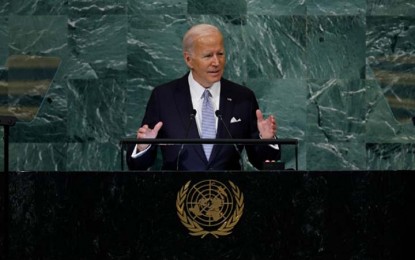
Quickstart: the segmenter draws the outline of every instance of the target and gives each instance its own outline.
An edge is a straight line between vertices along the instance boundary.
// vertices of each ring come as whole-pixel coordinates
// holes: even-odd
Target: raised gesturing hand
[[[261,110],[257,109],[256,111],[257,123],[258,130],[262,139],[270,139],[276,137],[277,133],[277,126],[276,121],[274,116],[272,115],[265,119],[262,114]]]
[[[163,124],[161,121],[155,125],[153,129],[149,128],[147,124],[144,125],[138,129],[137,134],[137,139],[153,139],[157,137],[159,131]],[[150,145],[148,144],[139,144],[136,146],[139,152],[144,150]]]

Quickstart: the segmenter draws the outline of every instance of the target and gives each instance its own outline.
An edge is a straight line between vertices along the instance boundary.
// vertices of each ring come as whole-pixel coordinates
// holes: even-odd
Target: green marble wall
[[[411,120],[415,115],[415,7],[411,0],[355,0],[349,1],[327,0],[159,0],[72,0],[56,1],[0,0],[0,76],[1,104],[3,113],[14,113],[34,100],[41,98],[40,108],[33,120],[20,121],[11,129],[10,158],[10,170],[63,171],[111,171],[120,169],[119,139],[133,135],[141,121],[147,99],[153,87],[182,75],[186,70],[181,54],[181,37],[192,24],[203,22],[213,23],[221,28],[225,36],[228,60],[225,76],[254,90],[265,113],[276,115],[279,127],[279,138],[299,138],[299,169],[304,170],[368,170],[415,169],[415,127]],[[31,55],[60,57],[61,64],[46,94],[40,97],[29,94],[17,98],[11,87],[6,60],[13,55]],[[283,158],[289,168],[294,166],[294,150],[286,147]],[[2,152],[0,166],[4,167]]]

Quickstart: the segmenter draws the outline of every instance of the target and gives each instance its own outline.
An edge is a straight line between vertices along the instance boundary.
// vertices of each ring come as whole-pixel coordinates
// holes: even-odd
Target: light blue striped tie
[[[203,99],[204,97],[202,108],[202,138],[207,139],[205,138],[214,139],[216,136],[216,131],[215,122],[214,111],[213,107],[212,102],[210,102],[211,93],[206,89],[203,94]],[[203,144],[204,151],[207,158],[209,161],[210,156],[213,146],[213,144]]]

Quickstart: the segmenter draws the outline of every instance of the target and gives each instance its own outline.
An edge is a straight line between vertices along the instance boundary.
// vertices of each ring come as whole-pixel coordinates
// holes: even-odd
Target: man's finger
[[[163,124],[161,121],[157,123],[153,129],[153,132],[154,130],[157,134],[158,132],[161,128]]]
[[[140,129],[145,131],[148,129],[148,125],[146,124],[144,125],[140,128],[139,127],[139,131]]]
[[[257,109],[256,112],[257,121],[263,121],[264,120],[263,115],[260,109]]]

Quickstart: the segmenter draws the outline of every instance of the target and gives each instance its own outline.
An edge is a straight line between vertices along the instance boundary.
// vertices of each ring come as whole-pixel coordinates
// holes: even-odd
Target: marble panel
[[[330,80],[308,80],[307,126],[307,140],[311,141],[334,142],[357,142],[365,140],[366,133],[365,132],[366,115],[368,108],[366,104],[366,90],[364,82],[358,79],[354,80],[347,80],[334,79]]]
[[[127,65],[127,16],[109,15],[97,16],[99,15],[91,15],[87,17],[71,17],[69,23],[70,24],[69,39],[71,43],[70,49],[71,53],[75,56],[79,63],[87,63],[94,71],[98,78],[121,78],[125,76]]]
[[[313,79],[324,79],[335,78],[339,79],[358,78],[365,79],[365,53],[366,49],[365,40],[365,16],[307,16],[307,38],[306,47],[308,73],[307,77]]]
[[[244,32],[247,51],[247,64],[248,76],[251,78],[268,78],[272,79],[281,78],[286,78],[303,79],[306,75],[306,65],[305,61],[306,53],[306,21],[305,17],[299,16],[249,16],[247,26],[244,27]]]
[[[367,153],[367,168],[373,170],[381,170],[385,171],[398,170],[415,170],[415,143],[369,143],[366,145]]]
[[[128,79],[131,81],[136,81],[154,86],[161,84],[181,76],[187,71],[186,65],[183,59],[181,41],[182,43],[182,37],[188,27],[188,25],[184,16],[152,15],[144,16],[139,15],[135,16],[131,16],[129,20],[128,39],[128,53],[127,57],[128,63]]]
[[[227,15],[247,15],[247,0],[218,0],[214,1],[196,0],[188,0],[188,13],[192,15],[195,14],[204,14]]]
[[[125,159],[121,157],[121,148],[119,144],[119,139],[112,139],[105,142],[98,142],[94,141],[82,142],[74,142],[67,145],[67,154],[65,155],[67,160],[66,169],[68,171],[115,171],[121,169],[121,159]]]
[[[367,0],[350,0],[346,1],[342,0],[306,0],[307,15],[323,15],[327,16],[327,15],[331,16],[336,15],[358,15],[366,13],[366,4]]]
[[[68,94],[67,100],[68,108],[68,113],[67,117],[68,123],[68,127],[67,131],[68,137],[71,142],[96,142],[100,143],[113,142],[123,137],[126,123],[125,106],[126,94],[125,90],[127,86],[125,80],[118,81],[114,79],[104,79],[102,80],[71,80],[67,82]]]
[[[90,62],[79,57],[80,53],[78,49],[78,41],[75,40],[76,30],[79,30],[76,25],[70,17],[67,22],[68,26],[68,44],[67,51],[62,59],[62,64],[60,69],[58,75],[63,75],[58,78],[73,79],[98,79],[98,73]]]
[[[137,14],[159,14],[182,15],[187,14],[187,1],[179,0],[164,0],[154,1],[132,0],[128,0],[127,4],[128,10],[128,14],[132,15]]]
[[[69,11],[68,11],[71,16],[78,16],[87,17],[95,15],[125,15],[127,11],[127,0],[69,0]]]
[[[0,1],[0,16],[6,15],[9,14],[10,10],[10,1],[6,0],[2,0],[4,1]]]
[[[10,55],[15,54],[40,55],[40,56],[49,55],[54,55],[59,56],[65,49],[67,45],[67,38],[62,36],[62,34],[66,35],[67,31],[67,16],[23,16],[9,15],[9,51]]]
[[[353,171],[358,170],[364,170],[367,168],[366,159],[366,150],[365,143],[361,142],[318,142],[308,141],[306,144],[306,160],[307,170],[316,170],[321,171],[330,170],[334,171],[349,170]]]
[[[367,15],[392,16],[415,16],[415,6],[413,1],[407,0],[366,0],[367,4]]]
[[[71,80],[76,79],[82,79],[86,80],[91,79],[98,79],[97,71],[92,67],[90,63],[82,60],[78,58],[76,51],[72,48],[70,49],[72,50],[62,61],[62,65],[58,73],[58,76],[62,76],[63,78]],[[108,70],[112,75],[116,75],[116,71],[112,70]],[[69,43],[69,46],[74,46],[75,44]],[[122,72],[118,74],[123,74]]]
[[[302,0],[247,0],[247,11],[249,15],[306,15],[306,1]]]
[[[54,0],[39,0],[35,1],[17,0],[9,0],[10,4],[9,13],[17,15],[64,15],[68,13],[68,6],[71,0],[62,0],[58,1]]]
[[[29,170],[38,171],[67,171],[66,165],[67,159],[66,152],[68,144],[62,142],[56,143],[51,142],[33,143],[25,142],[23,143],[10,143],[9,150],[9,167],[10,171],[31,171]]]

